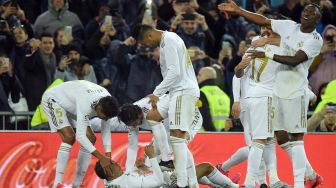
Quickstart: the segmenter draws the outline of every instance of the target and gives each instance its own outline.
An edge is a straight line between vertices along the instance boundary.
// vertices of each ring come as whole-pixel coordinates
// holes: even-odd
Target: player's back
[[[51,95],[61,107],[65,109],[66,111],[75,115],[77,112],[77,107],[82,107],[81,110],[86,111],[91,109],[93,110],[92,106],[95,106],[99,99],[105,96],[110,96],[109,92],[104,88],[98,85],[88,81],[82,80],[71,81],[65,82],[50,89],[46,91],[44,95]]]
[[[170,92],[181,91],[185,91],[184,93],[199,97],[199,89],[195,73],[193,67],[192,62],[190,58],[184,43],[182,39],[175,33],[166,31],[163,35],[163,38],[160,45],[160,65],[162,74],[165,79],[166,74],[171,67],[171,63],[178,63],[178,69],[170,71],[176,71],[177,76],[174,83],[169,90]],[[170,55],[171,54],[177,54],[177,57]]]

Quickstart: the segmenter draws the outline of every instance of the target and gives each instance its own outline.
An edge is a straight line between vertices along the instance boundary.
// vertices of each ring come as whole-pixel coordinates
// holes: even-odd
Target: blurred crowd
[[[87,80],[103,86],[118,99],[121,104],[134,102],[151,93],[162,80],[159,61],[159,49],[145,47],[137,44],[135,39],[131,37],[134,26],[138,24],[147,24],[162,30],[167,30],[175,32],[184,40],[194,67],[196,75],[202,74],[201,68],[211,67],[215,70],[215,74],[210,74],[211,84],[217,85],[228,97],[228,101],[225,107],[228,117],[233,102],[232,83],[234,68],[241,60],[253,37],[259,34],[259,27],[246,21],[242,17],[220,13],[216,6],[224,0],[75,0],[1,0],[0,15],[0,111],[15,111],[14,106],[25,98],[28,111],[35,111],[40,103],[43,92],[58,78],[64,81],[75,80]],[[316,30],[323,35],[324,44],[320,55],[316,57],[310,69],[309,82],[313,92],[317,95],[316,102],[309,108],[313,112],[311,131],[336,131],[336,112],[332,106],[336,103],[336,87],[330,82],[336,79],[336,4],[329,0],[320,0],[320,5],[323,12],[322,19]],[[266,15],[275,15],[284,19],[291,19],[298,22],[304,6],[310,0],[236,0],[238,4],[250,11]],[[236,121],[232,121],[230,125],[219,131],[238,130]],[[217,131],[205,124],[205,131]],[[325,122],[334,125],[329,129]],[[204,79],[198,79],[201,86]]]

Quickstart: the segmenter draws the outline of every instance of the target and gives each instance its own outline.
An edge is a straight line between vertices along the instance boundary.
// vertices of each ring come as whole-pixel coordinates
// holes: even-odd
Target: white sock
[[[316,174],[313,169],[310,163],[306,157],[306,170],[305,175],[306,173],[307,178],[312,179],[314,179],[316,176]],[[292,152],[291,154],[292,147],[290,143],[291,142],[287,142],[285,143],[281,145],[280,145],[282,149],[284,149],[289,155],[292,160]]]
[[[269,180],[271,185],[275,184],[276,182],[280,181],[277,174],[277,169],[276,152],[275,140],[273,137],[271,140],[270,138],[265,146],[263,154],[263,157],[265,161],[268,171]]]
[[[91,160],[91,153],[90,153],[85,149],[81,146],[78,155],[77,162],[77,166],[75,179],[73,184],[75,188],[76,187],[81,185],[84,177],[86,173],[88,167]]]
[[[229,185],[230,187],[234,187],[238,186],[238,185],[232,182],[231,179],[230,179],[224,175],[215,168],[214,169],[207,177],[211,182],[216,184],[219,185]]]
[[[306,165],[305,174],[307,178],[311,180],[315,178],[316,176],[316,174],[313,169],[309,161],[308,160],[307,156],[305,154],[306,158]]]
[[[55,178],[53,186],[53,188],[57,188],[56,187],[58,183],[62,183],[62,180],[65,169],[69,158],[71,147],[72,149],[72,145],[62,142],[58,151],[56,162],[56,171]]]
[[[257,179],[259,184],[267,183],[266,178],[266,165],[264,160],[262,157],[261,161],[257,174]]]
[[[219,186],[213,183],[205,176],[202,177],[198,180],[199,183],[205,185],[209,185],[213,187]]]
[[[304,186],[304,177],[306,166],[305,153],[303,141],[293,141],[292,143],[291,141],[292,147],[292,160],[294,179],[294,187],[297,188],[303,188]]]
[[[222,164],[222,170],[226,171],[230,170],[231,167],[241,163],[242,162],[246,161],[248,159],[249,151],[249,146],[246,146],[239,149],[226,161]]]
[[[265,146],[266,145],[254,142],[253,142],[249,153],[248,160],[248,165],[247,172],[245,180],[244,185],[249,186],[255,186],[255,182],[257,181],[257,173],[261,163],[261,159],[263,154],[263,150]]]
[[[171,136],[170,135],[170,140],[172,145],[174,157],[174,162],[175,170],[177,178],[177,185],[180,187],[184,187],[188,185],[187,168],[187,155],[188,157],[187,151],[188,153],[187,141],[184,139]]]
[[[285,151],[286,151],[286,152],[289,156],[292,161],[292,146],[290,142],[286,142],[286,143],[280,145],[281,148]]]
[[[193,188],[197,188],[199,187],[196,173],[195,165],[194,161],[193,156],[189,149],[188,150],[187,156],[188,158],[187,165],[188,181],[189,187]]]
[[[166,130],[162,122],[158,122],[150,120],[148,120],[149,125],[151,125],[154,136],[155,141],[158,145],[160,149],[161,158],[163,161],[167,161],[171,160],[170,151],[167,135]]]

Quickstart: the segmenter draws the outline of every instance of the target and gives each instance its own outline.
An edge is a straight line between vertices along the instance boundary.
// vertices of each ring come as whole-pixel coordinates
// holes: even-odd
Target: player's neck
[[[315,29],[315,27],[313,27],[309,26],[305,27],[302,25],[301,24],[300,30],[301,32],[306,33],[310,33],[314,31]]]

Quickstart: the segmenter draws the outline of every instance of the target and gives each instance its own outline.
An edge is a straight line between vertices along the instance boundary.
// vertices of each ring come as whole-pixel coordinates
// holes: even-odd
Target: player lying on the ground
[[[145,165],[145,159],[143,158],[137,160],[136,163],[137,168],[130,172],[123,172],[119,164],[115,162],[111,161],[113,168],[113,176],[107,176],[101,167],[99,162],[96,163],[95,171],[97,176],[108,181],[106,186],[111,188],[114,187],[118,187],[122,188],[127,187],[137,188],[148,187],[176,187],[176,174],[172,171],[166,171],[162,173],[155,157],[153,144],[151,144],[145,148],[145,153],[149,158],[149,166]],[[212,164],[208,163],[202,163],[197,165],[196,166],[196,172],[199,183],[216,187],[217,186],[225,186],[231,188],[237,188],[240,186],[234,183],[228,178],[219,172]]]
[[[116,188],[114,187],[123,188],[149,188],[160,187],[164,184],[163,174],[160,168],[154,153],[154,148],[152,144],[145,147],[145,153],[149,158],[150,163],[151,167],[151,170],[143,169],[139,168],[133,171],[127,172],[123,172],[119,164],[111,160],[112,169],[113,171],[112,176],[105,173],[98,160],[95,167],[95,172],[99,178],[108,180],[104,187],[111,188]]]

